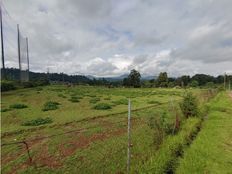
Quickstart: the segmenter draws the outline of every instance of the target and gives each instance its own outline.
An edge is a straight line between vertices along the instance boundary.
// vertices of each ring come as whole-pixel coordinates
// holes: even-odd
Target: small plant
[[[153,100],[146,102],[149,104],[155,104],[159,105],[162,104],[158,101]]]
[[[68,100],[74,103],[76,103],[80,102],[79,98],[80,100],[80,97],[74,96],[73,96]]]
[[[1,112],[5,112],[13,110],[9,108],[4,108],[6,109],[1,109]]]
[[[67,97],[63,94],[58,94],[58,97],[65,98]]]
[[[9,106],[11,107],[9,108],[14,109],[23,109],[29,107],[27,105],[23,104],[14,104]]]
[[[127,105],[128,104],[128,100],[126,99],[118,99],[120,100],[112,101],[113,104],[118,105]]]
[[[27,121],[23,123],[22,122],[22,126],[37,126],[45,124],[48,124],[53,122],[51,118],[47,117],[48,118],[39,118],[32,120]]]
[[[199,112],[198,110],[198,106],[196,97],[194,97],[192,93],[188,92],[181,103],[180,102],[180,107],[184,116],[186,117],[184,118],[194,117],[192,116],[197,116]]]
[[[93,98],[89,100],[89,103],[95,104],[96,103],[101,100],[99,99],[101,98]]]
[[[94,109],[99,110],[107,110],[112,108],[110,104],[106,103],[100,103],[96,105],[95,104]]]
[[[111,100],[111,97],[105,97],[104,100]]]
[[[169,122],[168,122],[167,118],[167,114],[168,113],[164,112],[158,118],[153,116],[149,118],[148,122],[148,126],[152,129],[154,130],[154,137],[153,142],[156,147],[159,147],[162,143],[165,136],[165,135],[169,135],[173,133],[173,124]]]
[[[43,106],[42,112],[43,111],[55,110],[58,109],[58,105],[61,105],[57,102],[50,101],[46,102]]]

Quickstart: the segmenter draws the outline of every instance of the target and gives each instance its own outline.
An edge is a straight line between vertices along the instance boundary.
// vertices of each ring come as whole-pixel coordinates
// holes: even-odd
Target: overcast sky
[[[16,24],[19,23],[21,34],[29,38],[30,60],[30,66],[32,71],[37,71],[41,72],[46,71],[48,67],[50,72],[64,72],[70,74],[82,73],[100,76],[114,76],[127,73],[134,68],[138,70],[143,74],[156,75],[161,71],[166,71],[171,76],[177,76],[185,74],[192,75],[196,73],[204,73],[214,75],[222,74],[226,72],[232,73],[232,0],[226,0],[112,0],[3,0],[4,7],[3,12],[4,20],[5,24],[4,28],[5,32],[6,62],[7,66],[18,66],[17,61],[17,41]]]

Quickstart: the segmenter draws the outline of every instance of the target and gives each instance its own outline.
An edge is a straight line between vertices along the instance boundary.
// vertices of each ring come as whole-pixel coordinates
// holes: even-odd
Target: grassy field
[[[183,157],[180,161],[180,164],[175,173],[181,174],[190,173],[197,173],[201,174],[206,173],[223,174],[227,174],[232,173],[232,97],[229,97],[227,93],[220,93],[209,105],[209,113],[206,120],[203,125],[202,130],[199,134],[196,139],[190,147],[185,152]]]
[[[161,147],[154,143],[156,133],[150,124],[151,117],[159,117],[165,114],[165,118],[170,124],[174,122],[176,113],[180,116],[183,124],[181,131],[176,136],[185,137],[192,133],[187,131],[189,126],[194,131],[199,119],[188,120],[184,120],[179,107],[179,103],[186,91],[182,89],[156,89],[150,88],[144,89],[112,88],[82,86],[70,87],[62,86],[48,86],[38,88],[24,89],[7,92],[2,93],[1,110],[1,128],[2,144],[12,143],[25,140],[29,147],[32,163],[29,162],[26,149],[24,144],[14,144],[2,146],[2,173],[14,173],[15,169],[19,173],[126,173],[127,141],[127,99],[131,98],[132,103],[131,158],[131,173],[136,173],[142,169],[145,165]],[[201,106],[208,101],[208,90],[193,89],[191,90],[197,97]],[[163,142],[170,141],[168,135]]]

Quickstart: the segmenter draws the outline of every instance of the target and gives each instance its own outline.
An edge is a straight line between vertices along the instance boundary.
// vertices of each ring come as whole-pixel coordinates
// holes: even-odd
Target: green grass
[[[176,99],[181,99],[180,94],[184,91],[181,89],[156,89],[148,88],[138,89],[116,88],[112,88],[81,86],[76,87],[72,88],[67,88],[64,86],[57,86],[50,86],[40,87],[39,89],[40,95],[37,94],[37,88],[33,88],[21,89],[2,93],[2,109],[8,108],[10,104],[17,103],[23,103],[31,107],[24,109],[16,111],[12,111],[2,112],[2,132],[7,132],[16,131],[19,129],[26,129],[20,125],[25,121],[40,117],[44,118],[49,115],[53,120],[53,124],[64,124],[68,122],[76,121],[97,116],[123,112],[127,111],[126,98],[131,98],[132,104],[132,109],[136,109],[143,108],[148,106],[147,101],[154,100],[163,103],[170,101],[170,96],[172,96],[174,101]],[[107,110],[97,110],[93,109],[94,104],[100,102],[107,103],[111,104],[112,101],[120,101],[120,104],[116,105],[111,109]],[[43,112],[42,110],[43,106],[46,101],[55,101],[61,104],[60,109],[53,110],[50,112]],[[65,96],[82,96],[83,98],[77,103],[70,102],[67,98],[60,97],[59,93]],[[162,93],[163,97],[161,99],[158,95]],[[92,98],[95,102],[89,102]],[[102,97],[98,97],[100,93]],[[120,100],[124,98],[123,102]],[[107,99],[110,97],[110,100]]]
[[[52,119],[48,117],[46,118],[38,118],[33,120],[27,121],[22,124],[24,126],[39,126],[40,125],[52,123]]]
[[[26,154],[22,152],[23,147],[16,145],[2,147],[2,173],[10,173],[18,168],[18,173],[122,173],[126,173],[127,133],[127,98],[131,98],[132,110],[132,125],[131,140],[132,144],[131,153],[131,173],[139,173],[145,164],[156,154],[158,149],[154,145],[154,130],[148,125],[150,117],[159,117],[162,113],[167,112],[167,120],[172,124],[175,118],[170,101],[172,99],[177,110],[181,117],[179,105],[176,101],[182,98],[184,91],[180,89],[162,89],[144,88],[138,89],[93,87],[83,86],[68,88],[64,86],[55,86],[42,87],[38,96],[37,90],[33,88],[29,89],[24,89],[2,93],[2,108],[7,108],[13,103],[24,103],[30,107],[23,109],[2,112],[2,143],[19,141],[24,139],[29,142],[30,150],[33,158],[39,167],[37,169],[27,164]],[[181,140],[185,138],[173,138],[182,135],[183,137],[188,136],[191,131],[194,124],[198,119],[189,120],[186,122],[182,120],[184,125],[182,130],[176,136],[165,137],[164,142],[168,142],[172,139]],[[45,112],[41,110],[46,101],[56,101],[52,105],[57,105],[58,109]],[[79,103],[72,102],[62,96],[69,96],[79,100]],[[205,92],[194,88],[193,93],[200,96]],[[102,103],[104,103],[103,110],[94,109],[93,107]],[[37,141],[29,141],[41,137],[50,137]],[[158,101],[159,103],[148,104],[148,101]],[[43,121],[49,117],[53,122]],[[111,107],[111,109],[105,109],[106,105]],[[62,164],[58,168],[56,164]],[[91,104],[92,99],[96,101]],[[26,122],[28,126],[23,126]],[[186,130],[186,134],[182,133]],[[173,147],[176,147],[174,142]]]
[[[180,166],[176,169],[176,173],[180,174],[191,173],[197,173],[201,174],[208,173],[220,174],[227,173],[231,173],[232,169],[232,100],[228,97],[227,93],[222,93],[212,101],[209,106],[209,113],[201,131],[193,143],[190,148],[185,151],[184,156],[180,161]]]
[[[42,111],[44,111],[55,110],[59,108],[58,105],[61,105],[57,102],[51,101],[46,102],[43,106]]]
[[[93,108],[97,110],[107,110],[112,108],[112,106],[110,104],[106,103],[99,103],[97,104],[93,107]]]
[[[179,154],[182,153],[182,150],[186,144],[188,144],[191,139],[192,135],[194,135],[197,131],[197,127],[199,127],[200,121],[200,119],[196,118],[189,118],[183,126],[180,132],[176,135],[172,136],[168,136],[159,149],[148,162],[144,165],[142,171],[141,169],[140,173],[152,173],[157,174],[168,173],[174,169],[177,164],[176,165],[176,160]]]
[[[13,109],[23,109],[28,107],[28,106],[24,104],[21,104],[17,103],[19,104],[14,104],[10,105],[10,107],[8,108]]]

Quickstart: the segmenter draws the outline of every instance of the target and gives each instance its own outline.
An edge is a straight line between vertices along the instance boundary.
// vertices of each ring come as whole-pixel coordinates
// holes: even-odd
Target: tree
[[[195,80],[199,83],[199,86],[203,86],[204,85],[208,82],[213,82],[214,81],[214,77],[209,75],[201,74],[198,74],[194,75],[191,79],[192,81]]]
[[[181,76],[181,80],[183,85],[186,86],[187,86],[190,81],[190,76],[186,75],[182,75],[184,76]]]
[[[156,82],[156,86],[159,87],[168,87],[168,77],[167,72],[161,72],[158,77],[158,78]]]
[[[198,81],[194,80],[190,83],[191,88],[192,87],[198,87],[199,85]]]
[[[141,86],[141,80],[140,82],[141,77],[140,73],[134,69],[132,71],[131,69],[130,75],[129,73],[128,80],[129,86],[133,86],[133,87],[137,88]]]

